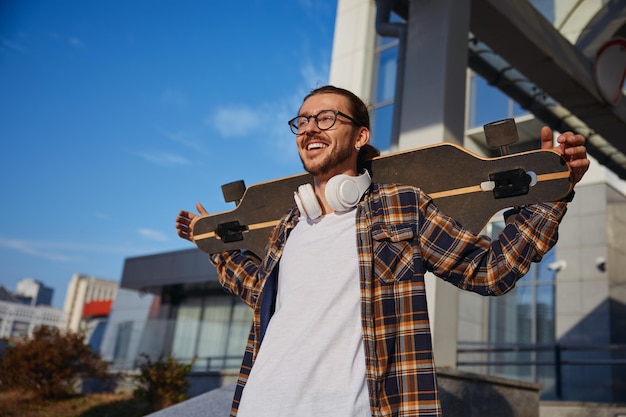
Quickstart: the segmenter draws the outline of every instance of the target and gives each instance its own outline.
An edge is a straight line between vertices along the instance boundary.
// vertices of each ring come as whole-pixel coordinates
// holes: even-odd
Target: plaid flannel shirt
[[[424,274],[429,271],[460,288],[484,295],[501,295],[513,288],[517,280],[556,243],[558,225],[566,210],[566,203],[549,203],[533,205],[522,209],[495,240],[473,234],[459,226],[454,220],[442,214],[428,196],[415,187],[373,184],[357,207],[356,225],[360,275],[362,327],[366,360],[366,376],[372,416],[412,416],[429,417],[442,416],[437,388],[425,291]],[[230,416],[236,416],[240,398],[272,314],[276,293],[279,262],[286,239],[297,222],[299,211],[294,207],[285,214],[271,236],[262,262],[258,264],[241,252],[235,251],[211,255],[211,261],[216,266],[221,284],[255,310]]]

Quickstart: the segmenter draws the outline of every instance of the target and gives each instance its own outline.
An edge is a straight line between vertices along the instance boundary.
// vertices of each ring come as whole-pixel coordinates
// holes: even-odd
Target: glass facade
[[[193,371],[212,372],[238,368],[241,363],[252,320],[252,310],[237,298],[220,290],[191,287],[183,290],[165,287],[163,299],[167,300],[159,306],[157,317],[149,319],[145,326],[137,354],[146,354],[153,358],[170,355],[179,361],[188,363],[193,361]],[[131,331],[125,328],[119,331],[118,341],[125,339],[124,334]]]
[[[377,35],[374,63],[374,73],[372,91],[371,115],[372,144],[382,151],[389,150],[392,145],[392,131],[395,89],[396,87],[397,69],[398,49],[399,42],[397,38],[382,37]],[[392,13],[391,20],[393,22],[401,21],[399,17]]]
[[[489,365],[487,373],[504,377],[538,382],[543,385],[542,398],[554,398],[555,388],[555,368],[554,363],[555,355],[553,347],[555,343],[555,282],[556,272],[547,267],[555,262],[555,251],[551,250],[544,257],[540,263],[534,264],[526,275],[517,284],[511,292],[503,296],[489,299],[489,311],[488,342],[490,347],[505,350],[492,352],[488,356]],[[493,223],[492,228],[493,237],[505,226],[501,223]]]
[[[468,128],[480,127],[487,123],[508,118],[517,117],[529,113],[518,105],[515,101],[511,99],[499,90],[490,85],[481,77],[473,73],[469,81],[470,104],[468,115]]]

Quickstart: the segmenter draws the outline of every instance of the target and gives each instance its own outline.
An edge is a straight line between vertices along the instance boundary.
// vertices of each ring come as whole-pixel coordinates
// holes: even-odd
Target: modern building
[[[51,306],[54,289],[46,286],[41,282],[30,278],[26,278],[18,282],[16,294],[24,299],[30,305],[38,306],[39,305],[44,305]]]
[[[0,339],[9,339],[20,338],[24,336],[30,336],[35,328],[41,326],[57,327],[65,330],[66,316],[62,310],[51,307],[52,289],[44,286],[41,282],[26,279],[18,283],[18,290],[14,293],[0,285]]]
[[[626,402],[626,274],[626,182],[626,142],[626,102],[611,104],[601,97],[594,79],[596,52],[614,38],[626,35],[626,4],[622,1],[537,1],[489,0],[424,2],[404,0],[338,0],[329,83],[350,89],[371,105],[374,145],[386,153],[448,141],[459,144],[481,156],[498,155],[486,145],[482,125],[499,119],[515,118],[521,141],[509,147],[513,153],[538,148],[540,127],[547,124],[557,131],[574,130],[587,136],[590,155],[595,157],[591,170],[579,185],[561,228],[558,246],[533,268],[511,293],[499,298],[487,298],[464,292],[432,276],[428,277],[427,288],[436,364],[515,379],[543,383],[542,399],[595,402]],[[195,249],[128,259],[103,345],[103,355],[121,369],[133,368],[140,354],[169,355],[184,360],[195,359],[194,368],[227,381],[238,368],[252,313],[243,304],[222,291],[205,255]],[[503,226],[502,216],[497,213],[483,232],[494,237]],[[455,169],[442,160],[442,168]]]
[[[495,156],[494,151],[486,146],[482,125],[499,119],[516,118],[521,141],[510,149],[517,152],[539,147],[539,128],[546,124],[558,131],[573,130],[587,136],[589,153],[596,157],[588,175],[577,187],[577,194],[560,229],[560,240],[556,248],[524,278],[513,292],[501,298],[488,299],[462,292],[435,278],[427,286],[437,364],[543,383],[545,399],[612,402],[626,402],[625,324],[626,210],[626,161],[625,152],[626,110],[624,100],[612,105],[602,98],[597,84],[598,51],[626,34],[626,6],[623,1],[502,1],[490,0],[425,2],[393,0],[339,0],[329,82],[352,90],[372,105],[374,144],[384,150],[403,150],[445,141],[460,144],[482,156]],[[494,235],[503,225],[497,215],[485,231]],[[616,69],[621,78],[616,91],[621,98],[624,66]]]
[[[130,370],[136,368],[143,354],[155,358],[171,356],[182,362],[193,362],[192,376],[197,379],[191,392],[200,393],[234,380],[238,372],[252,318],[252,311],[237,298],[225,292],[218,283],[215,269],[209,263],[207,255],[195,248],[181,251],[131,258],[127,259],[124,266],[120,290],[114,304],[102,345],[101,354],[104,360],[110,361],[112,370]]]
[[[106,327],[108,317],[119,286],[118,282],[80,274],[75,274],[69,283],[64,304],[64,311],[67,317],[66,329],[75,332],[84,331],[88,342],[94,351],[99,351],[100,346]]]

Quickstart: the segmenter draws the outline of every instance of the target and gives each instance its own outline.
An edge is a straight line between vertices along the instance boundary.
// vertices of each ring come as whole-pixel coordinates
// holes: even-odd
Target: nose
[[[315,116],[310,116],[302,130],[302,134],[309,134],[312,132],[316,133],[320,132],[320,130],[317,125],[317,121]]]

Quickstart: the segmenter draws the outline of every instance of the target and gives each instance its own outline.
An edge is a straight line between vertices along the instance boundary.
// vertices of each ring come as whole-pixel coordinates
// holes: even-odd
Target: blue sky
[[[235,1],[7,0],[0,3],[0,284],[14,291],[18,281],[29,276],[55,288],[53,305],[62,308],[68,283],[75,272],[119,281],[125,258],[194,247],[176,236],[174,224],[177,211],[183,208],[192,209],[199,199],[212,213],[233,208],[222,200],[220,185],[242,178],[248,185],[303,171],[286,121],[296,113],[302,98],[311,88],[327,83],[337,1]]]

